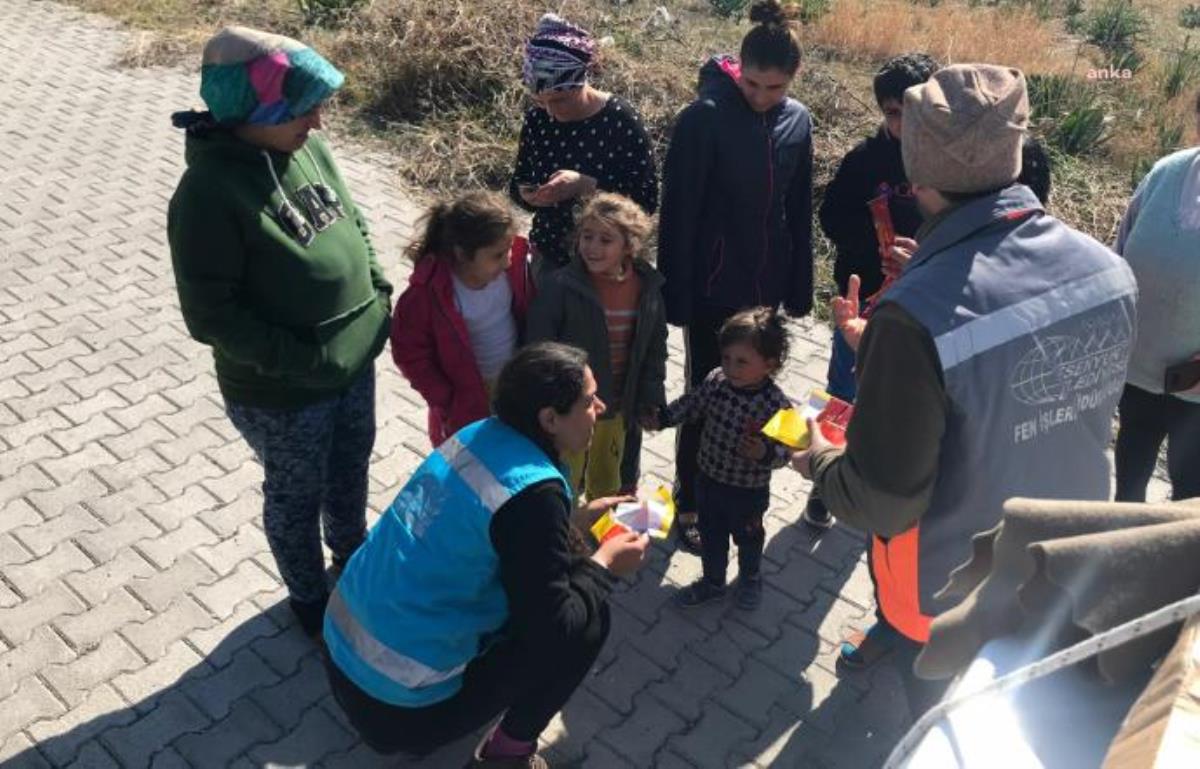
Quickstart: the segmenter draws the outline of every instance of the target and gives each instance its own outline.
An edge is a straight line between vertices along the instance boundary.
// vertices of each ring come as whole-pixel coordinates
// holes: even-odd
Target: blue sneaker
[[[879,621],[864,631],[858,630],[841,642],[838,658],[839,663],[852,670],[862,670],[870,667],[894,650],[901,638],[900,634],[889,623]]]

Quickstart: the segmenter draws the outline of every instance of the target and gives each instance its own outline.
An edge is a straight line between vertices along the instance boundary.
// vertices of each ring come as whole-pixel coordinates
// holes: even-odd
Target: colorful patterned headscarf
[[[596,44],[590,32],[568,22],[555,14],[547,13],[541,17],[533,36],[526,45],[523,67],[523,82],[530,92],[567,90],[583,86],[596,49]]]
[[[326,60],[310,48],[293,39],[243,27],[227,27],[208,41],[203,51],[200,93],[216,121],[225,124],[279,125],[306,114],[331,96],[344,83],[344,76]]]

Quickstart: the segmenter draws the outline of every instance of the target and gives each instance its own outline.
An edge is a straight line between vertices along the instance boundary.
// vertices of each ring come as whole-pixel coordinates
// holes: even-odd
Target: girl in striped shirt
[[[589,200],[577,219],[574,257],[567,266],[548,275],[529,312],[527,341],[554,340],[585,349],[598,384],[597,396],[608,409],[597,424],[589,452],[567,457],[573,487],[592,500],[621,491],[620,471],[627,427],[664,404],[667,329],[661,294],[662,277],[642,256],[652,223],[641,207],[626,197],[605,192]]]

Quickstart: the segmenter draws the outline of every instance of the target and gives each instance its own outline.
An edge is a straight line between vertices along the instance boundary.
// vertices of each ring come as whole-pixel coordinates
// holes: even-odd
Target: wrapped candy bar
[[[776,413],[761,430],[763,434],[789,447],[801,450],[807,449],[811,443],[807,421],[812,418],[817,422],[825,438],[836,445],[845,445],[845,432],[853,412],[852,405],[819,389],[813,389],[806,400],[789,409],[783,409]]]
[[[889,252],[895,243],[895,233],[889,206],[890,189],[885,185],[881,185],[881,194],[870,200],[868,204],[878,243],[882,253]],[[894,280],[889,276],[884,281],[879,290],[866,300],[866,306],[862,313],[862,317],[869,317],[882,296]]]

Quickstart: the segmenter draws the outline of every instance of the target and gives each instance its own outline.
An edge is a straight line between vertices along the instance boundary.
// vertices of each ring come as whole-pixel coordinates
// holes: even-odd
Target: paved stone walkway
[[[197,103],[196,73],[179,69],[118,70],[113,63],[128,38],[114,24],[45,1],[3,0],[0,14],[0,335],[0,763],[7,767],[397,766],[359,745],[329,696],[316,646],[294,627],[260,525],[260,468],[223,414],[208,352],[188,338],[179,315],[165,238],[165,206],[182,169],[183,137],[168,126],[169,113]],[[763,607],[751,615],[722,607],[683,616],[665,602],[671,591],[698,575],[698,559],[657,546],[650,565],[614,598],[614,630],[599,665],[544,737],[555,765],[597,767],[866,767],[876,765],[907,718],[893,671],[838,680],[833,671],[834,644],[845,628],[867,620],[871,599],[859,537],[838,528],[816,541],[795,524],[808,486],[793,472],[777,473],[766,557],[767,587]],[[425,452],[423,405],[383,355],[379,363],[379,433],[371,470],[373,509],[385,506]],[[418,211],[399,191],[386,157],[372,156],[335,137],[333,144],[354,194],[368,210],[377,246],[397,286],[407,277],[398,255]],[[785,386],[796,394],[823,380],[828,332],[799,324]],[[648,440],[644,464],[651,484],[671,478],[672,436]],[[459,767],[470,748],[461,743],[423,761],[422,767]],[[671,391],[680,390],[682,353],[672,335]]]

